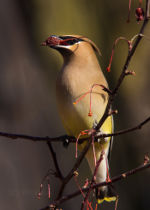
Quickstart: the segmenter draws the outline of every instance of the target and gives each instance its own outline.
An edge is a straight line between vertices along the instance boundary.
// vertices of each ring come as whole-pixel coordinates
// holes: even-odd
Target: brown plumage
[[[90,40],[82,36],[72,35],[66,35],[64,36],[50,36],[42,45],[50,46],[60,52],[64,59],[64,63],[58,75],[56,85],[56,91],[58,106],[59,111],[61,119],[67,134],[73,136],[78,137],[79,133],[84,130],[91,129],[102,117],[106,107],[108,100],[108,95],[99,85],[103,85],[106,87],[108,87],[106,80],[103,74],[96,56],[95,51],[100,53],[98,49],[94,43]],[[100,165],[98,171],[96,175],[96,182],[101,182],[106,180],[107,174],[107,158],[109,150],[110,144],[110,138],[100,140],[100,143],[95,143],[96,161],[100,158],[101,151],[104,150],[105,154],[103,160]],[[110,201],[115,200],[115,198],[111,190],[108,190],[108,187],[103,187],[97,192],[97,196],[100,202],[104,200]],[[100,131],[104,133],[111,133],[113,128],[112,117],[108,117],[102,127]],[[92,112],[92,116],[88,116],[90,104],[89,101],[90,96],[88,93],[78,104],[74,104],[79,98],[89,91],[94,84],[99,84],[93,88],[92,95],[92,101],[91,106]],[[90,167],[93,173],[95,166],[92,146],[86,156]],[[79,148],[81,149],[86,145],[84,144]]]

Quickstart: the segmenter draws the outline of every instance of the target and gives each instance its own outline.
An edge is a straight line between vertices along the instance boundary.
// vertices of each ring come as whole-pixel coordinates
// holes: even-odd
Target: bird
[[[58,74],[56,84],[56,94],[58,109],[62,123],[68,135],[78,138],[80,133],[82,133],[82,131],[89,130],[95,127],[102,117],[105,111],[108,101],[109,96],[107,92],[102,87],[108,88],[108,85],[104,75],[101,69],[96,53],[101,53],[95,43],[86,37],[79,35],[50,35],[43,43],[42,41],[42,46],[47,46],[56,50],[62,55],[63,59],[63,64],[61,69]],[[109,176],[109,167],[108,163],[111,150],[112,146],[112,137],[108,137],[104,139],[101,139],[94,144],[95,155],[92,153],[94,152],[91,145],[86,155],[87,160],[92,173],[94,173],[95,167],[95,162],[99,160],[101,154],[104,153],[104,156],[99,166],[96,174],[96,178],[95,182],[100,183],[106,181]],[[98,203],[102,203],[104,201],[110,202],[116,200],[116,194],[112,186],[108,185],[109,186],[103,186],[97,189],[96,190],[96,196]],[[110,115],[105,121],[98,132],[102,133],[113,133],[113,117]],[[91,109],[89,114],[89,110],[90,104],[88,94],[92,87],[91,96]],[[85,147],[86,143],[84,143],[79,146],[81,152],[84,147]]]

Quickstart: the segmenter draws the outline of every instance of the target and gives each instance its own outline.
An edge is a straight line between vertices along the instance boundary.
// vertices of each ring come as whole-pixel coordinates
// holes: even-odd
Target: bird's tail
[[[112,201],[116,201],[117,197],[117,195],[115,191],[112,186],[108,186],[104,187],[101,187],[96,189],[96,197],[98,204],[102,203],[104,201],[110,202]]]

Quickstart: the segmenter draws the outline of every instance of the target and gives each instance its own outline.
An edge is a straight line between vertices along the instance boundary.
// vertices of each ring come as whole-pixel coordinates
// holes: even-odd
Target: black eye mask
[[[72,45],[79,42],[84,41],[83,39],[70,36],[59,36],[60,40],[61,38],[60,45],[67,45],[65,46],[69,45]]]

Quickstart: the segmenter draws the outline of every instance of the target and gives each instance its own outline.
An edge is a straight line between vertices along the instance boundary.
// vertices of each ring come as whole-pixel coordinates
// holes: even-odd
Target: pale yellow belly
[[[90,109],[89,100],[88,98],[84,98],[83,100],[76,104],[73,104],[74,101],[73,100],[68,102],[66,100],[62,105],[60,100],[60,102],[58,102],[60,115],[61,117],[62,122],[67,133],[69,135],[73,136],[78,137],[81,131],[87,130],[92,128],[94,124],[98,123],[101,118],[102,117],[105,110],[106,105],[106,101],[104,104],[102,97],[101,99],[101,95],[98,100],[97,95],[95,95],[95,99],[93,95],[92,102],[91,110],[92,112],[92,116],[88,116],[89,110]],[[101,128],[101,131],[104,133],[111,133],[112,131],[112,117],[108,117],[107,119]]]

